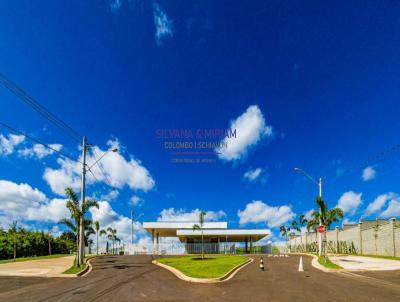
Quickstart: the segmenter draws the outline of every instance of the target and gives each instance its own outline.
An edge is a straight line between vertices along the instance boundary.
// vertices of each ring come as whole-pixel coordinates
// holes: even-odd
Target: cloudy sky
[[[270,228],[277,240],[279,226],[315,208],[314,199],[318,192],[317,186],[300,174],[294,173],[293,168],[300,167],[316,178],[323,177],[323,194],[330,207],[339,206],[345,211],[346,222],[400,216],[398,130],[400,125],[399,84],[399,5],[394,2],[367,1],[359,4],[313,1],[299,5],[289,1],[253,1],[249,4],[229,1],[182,1],[106,0],[102,1],[9,1],[1,4],[0,17],[0,71],[80,134],[85,134],[92,146],[87,159],[89,166],[108,149],[117,147],[120,152],[107,154],[88,174],[87,195],[99,200],[100,208],[91,211],[92,218],[104,225],[116,227],[124,240],[129,238],[131,209],[142,221],[195,220],[201,208],[207,211],[206,220],[225,220],[233,227]],[[38,114],[4,87],[0,85],[0,121],[50,145],[51,150],[0,126],[0,225],[7,227],[13,219],[32,229],[46,229],[57,225],[58,220],[66,216],[64,189],[68,186],[80,191],[81,151],[79,142]],[[173,153],[156,134],[161,129],[178,129],[194,132],[198,129],[229,129],[236,129],[237,136],[219,139],[228,147],[213,148],[206,157],[214,160],[208,163],[172,163]],[[135,223],[135,240],[145,240],[146,236],[140,224]]]

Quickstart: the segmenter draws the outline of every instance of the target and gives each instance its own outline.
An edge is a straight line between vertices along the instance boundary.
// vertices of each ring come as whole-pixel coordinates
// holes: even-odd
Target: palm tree
[[[199,214],[199,223],[193,225],[193,231],[198,230],[202,231],[201,232],[201,241],[202,239],[201,247],[201,251],[202,259],[204,259],[204,240],[203,231],[204,217],[206,214],[207,213],[203,210],[201,210]]]
[[[76,234],[76,239],[77,255],[78,257],[79,245],[79,238],[80,220],[82,216],[84,220],[83,226],[87,231],[91,226],[91,219],[85,219],[85,216],[91,207],[99,208],[98,202],[93,199],[87,200],[85,201],[83,209],[81,209],[78,198],[76,194],[72,188],[66,188],[65,192],[68,198],[66,205],[71,214],[71,219],[65,218],[61,219],[59,223],[64,224],[68,227]]]
[[[13,252],[14,262],[16,258],[16,251],[17,233],[18,233],[17,224],[19,222],[15,221],[12,221],[14,222],[10,225],[9,232],[12,236],[13,240]]]
[[[280,228],[280,232],[283,238],[284,236],[286,239],[287,242],[288,240],[288,234],[290,230],[290,228],[288,228],[283,225],[281,225]]]
[[[319,212],[317,211],[313,211],[311,215],[311,219],[308,220],[306,224],[306,228],[309,233],[311,229],[312,230],[313,230],[317,236],[317,228],[319,225],[320,220],[319,217]],[[317,239],[317,237],[315,238]]]
[[[300,227],[300,228],[306,225],[308,221],[305,217],[305,214],[301,214],[300,216],[299,214],[298,224]]]
[[[99,236],[105,235],[106,233],[106,231],[104,230],[100,230],[100,225],[99,221],[95,221],[94,224],[96,236],[96,253],[98,256],[98,249],[99,245],[98,244],[99,240]]]
[[[338,221],[343,218],[344,214],[343,210],[339,208],[335,208],[329,209],[326,203],[323,199],[323,198],[319,196],[315,200],[319,208],[319,210],[318,214],[314,211],[313,213],[315,217],[315,218],[319,218],[319,223],[323,225],[327,228],[330,228],[331,224]],[[326,242],[326,232],[325,230],[323,237],[324,235],[324,242]],[[325,248],[325,252],[326,254],[326,250]]]
[[[117,230],[115,229],[110,228],[112,227],[108,227],[107,230],[108,234],[107,238],[112,241],[112,254],[114,254],[114,249],[115,243],[116,241],[120,242],[120,240],[117,236],[116,233],[117,235]]]

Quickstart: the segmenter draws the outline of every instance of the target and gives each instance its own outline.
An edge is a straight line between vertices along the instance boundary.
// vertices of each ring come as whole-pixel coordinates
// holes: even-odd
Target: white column
[[[392,232],[393,248],[393,256],[396,257],[396,252],[395,237],[395,222],[396,218],[391,218]]]

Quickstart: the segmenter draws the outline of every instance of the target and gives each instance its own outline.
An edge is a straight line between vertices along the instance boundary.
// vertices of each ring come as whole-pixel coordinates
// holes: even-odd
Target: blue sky
[[[99,154],[113,146],[119,146],[120,153],[107,155],[102,162],[107,177],[98,168],[93,170],[97,181],[89,174],[88,195],[100,199],[102,207],[92,215],[106,224],[114,225],[126,236],[131,209],[144,215],[141,220],[194,218],[199,208],[209,211],[208,219],[227,220],[232,227],[265,227],[273,229],[298,215],[313,209],[318,187],[292,169],[297,166],[314,176],[324,178],[323,194],[330,207],[340,204],[345,209],[347,221],[357,221],[361,218],[400,217],[400,202],[397,176],[400,171],[399,153],[397,149],[400,110],[399,97],[400,5],[392,1],[311,2],[275,1],[254,1],[250,3],[226,1],[111,1],[11,1],[3,3],[0,12],[0,70],[51,111],[89,139]],[[1,190],[0,223],[5,227],[15,218],[28,227],[43,229],[55,225],[58,217],[64,215],[62,189],[68,182],[79,191],[79,166],[18,137],[12,137],[6,128],[0,128],[0,168]],[[237,125],[237,138],[228,142],[228,149],[219,154],[198,156],[215,159],[212,163],[171,163],[174,157],[156,134],[157,129],[226,129]],[[77,159],[80,153],[78,143],[32,110],[2,86],[0,90],[0,120],[45,142]],[[137,240],[145,235],[137,224]]]

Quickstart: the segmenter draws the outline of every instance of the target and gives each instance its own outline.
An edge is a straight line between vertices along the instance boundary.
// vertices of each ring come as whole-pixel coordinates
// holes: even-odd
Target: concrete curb
[[[180,271],[179,270],[167,265],[160,263],[156,260],[153,260],[152,263],[170,271],[171,272],[177,277],[182,280],[189,282],[198,283],[218,283],[227,281],[234,277],[235,274],[243,268],[254,261],[253,257],[249,259],[231,269],[231,270],[221,277],[217,278],[198,278],[190,277],[186,275]]]
[[[92,257],[94,258],[90,258],[87,262],[87,265],[85,269],[75,275],[78,277],[83,277],[87,275],[91,272],[93,267],[92,266],[90,262],[92,262],[90,261],[96,257]]]
[[[303,253],[292,253],[290,254],[297,255],[302,255],[314,257],[313,258],[311,262],[311,265],[315,268],[320,270],[324,272],[330,273],[335,272],[340,272],[347,271],[344,269],[331,269],[327,268],[320,264],[319,264],[318,260],[318,256],[314,255],[315,254]]]

